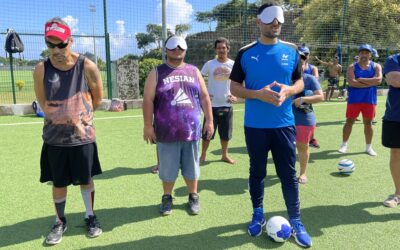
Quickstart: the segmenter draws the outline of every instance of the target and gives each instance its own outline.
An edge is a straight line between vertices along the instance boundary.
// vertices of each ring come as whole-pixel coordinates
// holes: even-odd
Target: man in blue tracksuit
[[[295,167],[296,154],[294,118],[292,110],[292,96],[302,91],[304,86],[302,75],[302,66],[296,46],[278,39],[284,19],[282,8],[276,4],[264,4],[259,8],[256,22],[261,34],[258,40],[240,49],[235,61],[231,74],[231,94],[245,99],[245,111],[244,124],[246,143],[250,161],[249,187],[253,208],[253,218],[248,227],[248,233],[252,236],[260,236],[265,222],[263,208],[264,186],[268,153],[271,151],[275,165],[277,174],[282,184],[282,190],[294,236],[297,243],[304,247],[310,247],[312,242],[300,219],[300,206],[298,186]]]

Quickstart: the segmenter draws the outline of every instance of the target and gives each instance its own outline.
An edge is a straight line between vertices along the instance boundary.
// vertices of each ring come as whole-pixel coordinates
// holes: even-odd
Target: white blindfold
[[[167,41],[166,45],[165,45],[168,50],[172,50],[177,48],[179,46],[181,49],[186,50],[187,50],[187,45],[185,39],[179,36],[174,36],[170,38]]]
[[[272,6],[265,8],[258,16],[257,14],[257,18],[261,20],[262,23],[268,24],[272,23],[276,18],[279,23],[284,23],[284,18],[283,9],[279,6]]]

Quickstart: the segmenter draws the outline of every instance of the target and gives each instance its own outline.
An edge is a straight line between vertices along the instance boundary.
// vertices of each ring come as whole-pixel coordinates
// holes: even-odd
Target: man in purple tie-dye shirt
[[[188,188],[190,213],[198,214],[200,210],[199,199],[197,192],[197,184],[200,173],[199,162],[199,143],[202,133],[210,139],[214,130],[210,99],[203,79],[199,70],[194,66],[184,62],[187,46],[185,40],[181,37],[175,35],[168,38],[165,44],[167,61],[152,70],[146,80],[143,101],[144,131],[144,140],[149,143],[157,143],[157,148],[159,159],[159,176],[163,183],[163,193],[160,211],[161,215],[169,215],[172,211],[172,190],[180,169]],[[205,120],[204,128],[201,132],[201,109],[203,109]]]

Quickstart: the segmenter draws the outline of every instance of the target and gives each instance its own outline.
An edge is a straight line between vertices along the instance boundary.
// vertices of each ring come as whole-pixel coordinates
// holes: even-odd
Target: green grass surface
[[[247,235],[246,228],[252,213],[247,184],[248,174],[248,163],[243,130],[243,104],[235,105],[233,138],[230,144],[230,151],[237,164],[232,166],[219,161],[221,156],[218,141],[213,141],[210,147],[206,165],[202,166],[199,187],[202,210],[200,215],[194,217],[187,214],[187,192],[181,176],[177,181],[174,193],[174,208],[172,216],[162,217],[157,212],[162,193],[161,183],[158,176],[150,173],[150,169],[156,162],[155,147],[144,142],[142,138],[143,123],[140,110],[130,110],[122,113],[96,112],[97,141],[100,159],[104,173],[95,179],[96,187],[95,210],[104,229],[103,235],[96,239],[86,239],[83,223],[84,207],[78,187],[69,187],[66,211],[69,227],[57,249],[254,249],[259,248],[300,249],[292,239],[283,244],[274,243],[267,239],[265,232],[261,237],[253,238]],[[308,173],[309,183],[300,186],[301,208],[303,221],[313,240],[313,249],[398,249],[397,237],[400,225],[400,208],[388,209],[381,202],[394,190],[388,165],[390,151],[380,145],[381,123],[384,107],[384,99],[380,98],[377,111],[378,122],[374,127],[375,136],[372,144],[378,156],[373,158],[363,153],[364,147],[363,125],[359,122],[355,124],[350,138],[348,155],[341,155],[336,152],[341,142],[341,134],[344,118],[345,102],[332,102],[315,105],[318,127],[315,134],[321,145],[321,149],[312,149]],[[40,249],[54,219],[54,210],[52,202],[50,185],[39,183],[39,159],[41,147],[41,117],[0,117],[0,174],[1,178],[0,193],[0,248],[13,249]],[[279,182],[270,159],[265,191],[265,218],[277,215],[287,216]],[[352,159],[356,165],[356,171],[350,176],[337,175],[337,162],[344,158]]]

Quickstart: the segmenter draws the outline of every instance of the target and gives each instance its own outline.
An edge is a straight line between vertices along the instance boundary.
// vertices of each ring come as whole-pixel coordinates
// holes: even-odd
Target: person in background
[[[329,75],[328,80],[328,87],[326,93],[325,100],[326,100],[330,101],[332,97],[334,92],[338,87],[339,79],[340,79],[340,75],[342,71],[342,67],[339,63],[339,57],[335,56],[333,60],[333,62],[326,62],[321,60],[317,57],[315,57],[317,61],[328,68]]]
[[[308,178],[306,174],[307,167],[310,155],[309,148],[309,142],[312,135],[314,131],[316,126],[316,122],[315,115],[313,109],[312,104],[317,103],[323,101],[324,96],[317,78],[310,74],[303,74],[304,86],[304,91],[296,95],[293,100],[293,111],[295,119],[296,131],[296,147],[298,152],[300,167],[300,173],[297,181],[301,184],[305,184],[308,182]],[[307,58],[305,55],[300,49],[299,52],[303,66],[303,68],[306,63]]]
[[[372,122],[375,116],[377,100],[377,86],[381,84],[382,78],[382,69],[380,64],[371,61],[372,53],[372,47],[368,44],[362,44],[359,48],[359,62],[349,65],[347,72],[347,80],[349,84],[348,91],[348,95],[346,115],[346,122],[343,128],[342,144],[338,150],[341,153],[346,153],[348,149],[348,141],[351,134],[353,125],[360,112],[363,117],[365,141],[366,142],[365,151],[368,155],[373,156],[377,155],[372,146],[372,139],[373,135]]]
[[[208,91],[211,99],[214,125],[215,130],[211,140],[214,138],[217,128],[220,138],[222,156],[221,160],[230,164],[234,164],[235,162],[228,154],[228,145],[229,141],[232,137],[232,132],[233,112],[232,103],[236,102],[237,98],[230,93],[230,82],[229,78],[234,61],[229,58],[228,57],[230,46],[229,41],[223,37],[219,37],[214,43],[214,48],[218,57],[204,64],[201,71],[203,76],[208,76]],[[200,164],[204,162],[206,158],[206,153],[210,143],[210,141],[203,135],[202,144],[202,152],[200,158]]]
[[[313,75],[318,81],[319,79],[319,72],[317,67],[309,63],[310,49],[303,44],[302,46],[298,47],[298,49],[301,54],[302,59],[304,58],[305,60],[303,64],[302,65],[304,74],[306,74]],[[309,141],[309,146],[315,148],[320,148],[320,146],[317,140],[314,136],[314,132],[316,128],[317,127],[315,127],[312,134],[311,133],[311,138]]]
[[[382,203],[387,207],[393,208],[398,206],[400,203],[400,135],[399,131],[400,127],[400,53],[388,57],[384,65],[384,72],[386,81],[389,86],[389,90],[386,102],[386,109],[383,117],[382,132],[382,145],[390,149],[390,160],[389,162],[391,174],[393,181],[395,190],[393,195],[391,195]]]

